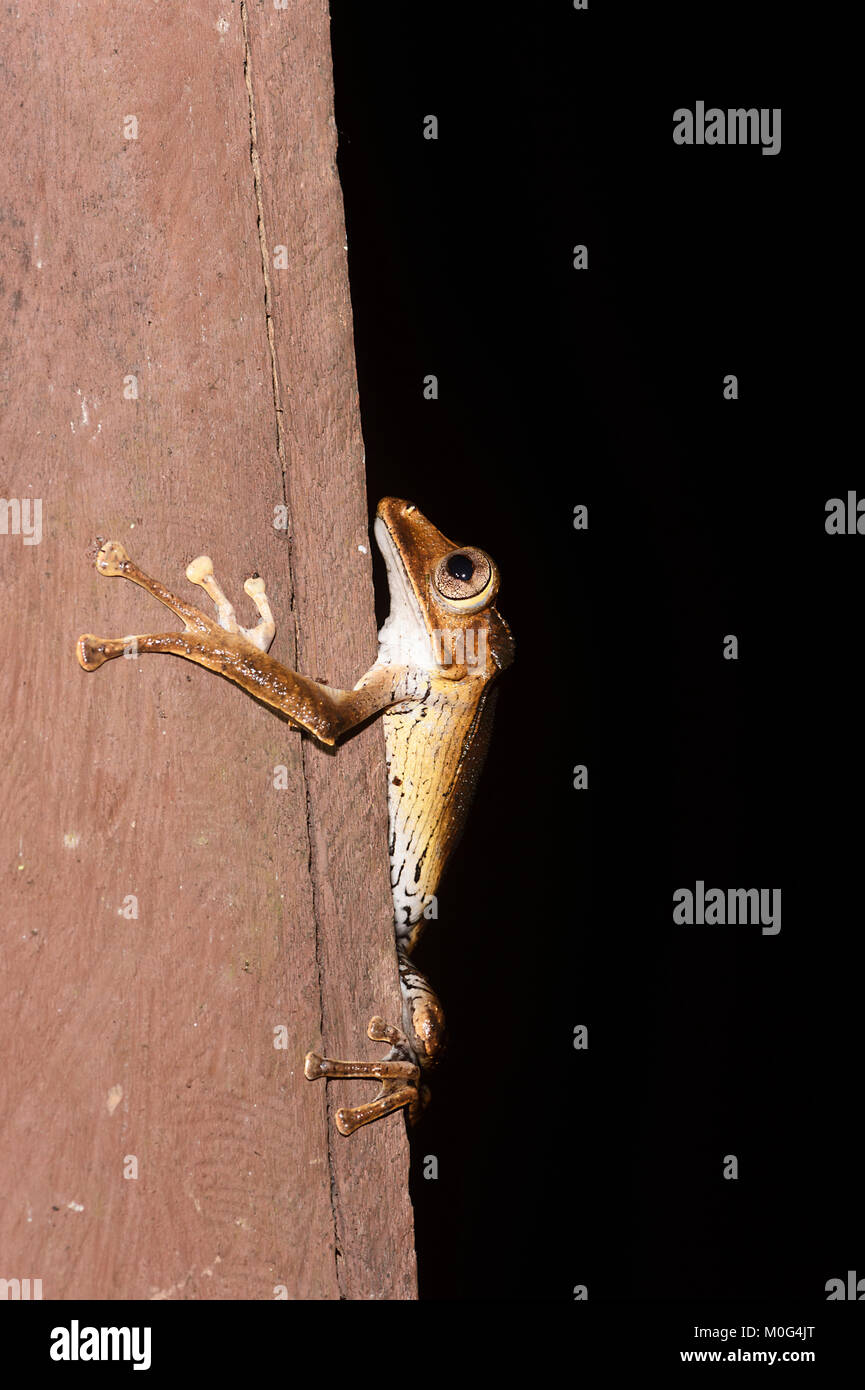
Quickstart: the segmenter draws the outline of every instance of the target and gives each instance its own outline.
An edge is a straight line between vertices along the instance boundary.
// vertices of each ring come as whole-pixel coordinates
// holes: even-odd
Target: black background
[[[861,466],[839,431],[853,377],[834,326],[848,294],[848,190],[832,168],[844,119],[842,89],[828,107],[803,56],[809,40],[785,6],[574,6],[332,2],[336,108],[370,503],[389,493],[413,500],[453,541],[489,549],[503,573],[499,606],[517,638],[517,662],[502,679],[493,745],[464,840],[439,890],[439,914],[416,957],[437,986],[449,1020],[450,1057],[433,1079],[433,1103],[411,1141],[421,1297],[570,1299],[582,1283],[592,1299],[825,1298],[825,1280],[865,1266],[860,1199],[860,827],[859,538],[826,536],[824,503],[861,483]],[[754,927],[675,927],[671,893],[700,879],[709,886],[782,888],[782,932],[770,938]],[[782,149],[674,146],[672,112],[705,105],[783,108]],[[574,764],[588,764],[589,791],[573,790]],[[589,270],[572,268],[575,244],[588,245]],[[573,1050],[575,1025],[589,1026],[589,1050]],[[739,661],[721,658],[728,633],[739,637]],[[423,377],[438,376],[439,400],[423,400]],[[726,374],[738,375],[739,400],[722,399]],[[578,503],[589,506],[589,531],[572,528]],[[726,1154],[739,1157],[738,1181],[722,1178]],[[438,116],[439,140],[423,139],[425,115]],[[438,1157],[439,1179],[423,1179],[424,1156]],[[383,619],[388,605],[382,566],[375,574]]]

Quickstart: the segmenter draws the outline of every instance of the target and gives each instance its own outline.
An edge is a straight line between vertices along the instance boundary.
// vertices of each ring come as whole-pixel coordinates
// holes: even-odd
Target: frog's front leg
[[[94,561],[101,575],[123,577],[145,589],[184,621],[184,631],[105,639],[86,634],[77,639],[76,652],[80,666],[91,672],[110,659],[129,654],[167,653],[183,657],[223,675],[265,703],[278,710],[325,745],[333,745],[340,736],[379,711],[407,700],[424,699],[429,690],[429,677],[401,666],[374,665],[351,691],[335,689],[290,670],[268,655],[275,628],[263,581],[257,574],[246,580],[245,590],[259,609],[260,621],[252,630],[238,626],[232,606],[215,579],[211,559],[203,555],[190,564],[186,573],[190,581],[205,589],[217,609],[215,621],[140,570],[118,542],[105,542]]]
[[[336,1115],[336,1127],[346,1137],[359,1128],[401,1108],[407,1108],[410,1124],[417,1120],[429,1101],[429,1088],[421,1082],[421,1073],[437,1065],[445,1049],[445,1027],[442,1007],[428,980],[413,964],[403,949],[398,948],[399,973],[405,1031],[389,1025],[378,1016],[369,1020],[368,1035],[372,1040],[391,1043],[391,1051],[380,1062],[346,1061],[324,1057],[311,1051],[305,1058],[306,1079],[359,1079],[380,1080],[383,1084],[374,1099],[357,1107],[341,1108]]]

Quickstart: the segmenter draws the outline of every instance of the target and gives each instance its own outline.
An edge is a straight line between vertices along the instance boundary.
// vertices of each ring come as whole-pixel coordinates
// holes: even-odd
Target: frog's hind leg
[[[379,1063],[342,1061],[308,1053],[305,1060],[306,1079],[368,1079],[381,1081],[381,1090],[372,1101],[354,1108],[342,1108],[336,1114],[336,1125],[341,1134],[348,1135],[361,1126],[403,1107],[407,1108],[409,1123],[415,1123],[429,1102],[429,1088],[421,1082],[421,1073],[437,1064],[445,1048],[445,1029],[443,1009],[428,980],[413,964],[402,947],[398,946],[399,977],[403,1004],[403,1031],[376,1017],[369,1022],[368,1035],[372,1040],[391,1043],[391,1052]]]
[[[336,1127],[346,1137],[362,1126],[404,1107],[409,1109],[410,1119],[418,1114],[425,1100],[426,1087],[420,1086],[420,1067],[406,1058],[412,1054],[407,1037],[403,1032],[376,1016],[369,1021],[368,1035],[372,1040],[391,1043],[391,1052],[380,1062],[341,1061],[310,1052],[306,1055],[304,1071],[307,1079],[361,1079],[378,1080],[382,1083],[378,1095],[371,1101],[356,1107],[342,1108],[336,1113]]]
[[[433,1068],[441,1058],[446,1046],[445,1016],[441,1003],[427,977],[415,966],[402,946],[398,944],[398,960],[400,984],[403,1001],[403,1025],[410,1040],[412,1051],[424,1069]]]

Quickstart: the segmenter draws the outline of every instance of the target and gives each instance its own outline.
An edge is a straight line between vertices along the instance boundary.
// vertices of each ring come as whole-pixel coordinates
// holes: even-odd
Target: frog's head
[[[510,631],[494,606],[500,580],[498,568],[487,553],[473,546],[458,546],[442,534],[411,502],[387,497],[378,504],[374,533],[386,565],[391,604],[389,616],[379,634],[381,662],[431,670],[441,677],[455,680],[478,675],[488,679],[511,663],[514,646]]]

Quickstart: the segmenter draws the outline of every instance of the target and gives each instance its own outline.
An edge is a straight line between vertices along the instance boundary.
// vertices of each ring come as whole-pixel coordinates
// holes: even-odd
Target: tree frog
[[[377,660],[350,691],[336,689],[287,669],[267,654],[276,630],[263,580],[255,573],[243,587],[260,612],[254,628],[241,628],[206,555],[192,561],[185,574],[213,601],[217,617],[211,618],[142,572],[117,541],[103,543],[94,561],[99,574],[125,577],[153,594],[185,623],[182,631],[107,639],[83,634],[75,646],[79,663],[88,672],[127,652],[176,654],[222,674],[289,718],[292,724],[328,746],[373,715],[382,714],[386,749],[391,879],[402,1008],[401,1028],[374,1017],[367,1026],[370,1039],[391,1045],[381,1062],[342,1061],[308,1053],[304,1061],[307,1079],[359,1078],[379,1081],[380,1089],[373,1101],[337,1111],[336,1126],[343,1135],[405,1106],[413,1122],[425,1107],[430,1093],[422,1078],[440,1060],[445,1044],[444,1012],[431,984],[410,960],[444,868],[463,827],[488,744],[496,692],[492,682],[513,660],[514,645],[510,630],[495,606],[500,572],[485,551],[453,544],[410,502],[386,497],[378,505],[373,532],[386,564],[391,612],[380,631]]]

